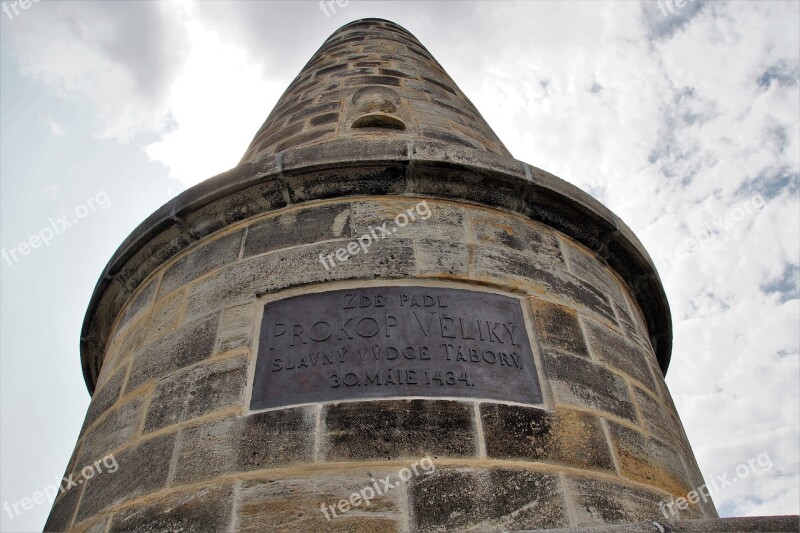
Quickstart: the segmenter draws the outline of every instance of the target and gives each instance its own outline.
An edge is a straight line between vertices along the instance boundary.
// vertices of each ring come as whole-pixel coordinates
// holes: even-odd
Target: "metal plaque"
[[[491,293],[450,288],[391,286],[340,290],[297,296],[267,303],[264,309],[250,407],[254,410],[306,403],[389,397],[460,397],[500,400],[535,404],[543,401],[520,301],[514,298]]]

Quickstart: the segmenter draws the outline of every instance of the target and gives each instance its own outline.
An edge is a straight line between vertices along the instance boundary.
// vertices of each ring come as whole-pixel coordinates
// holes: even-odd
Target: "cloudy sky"
[[[800,4],[793,2],[657,2],[383,2],[352,0],[326,15],[316,2],[183,2],[38,2],[0,14],[0,266],[0,502],[16,502],[56,481],[69,460],[89,399],[80,371],[78,344],[81,323],[96,279],[118,245],[148,214],[186,188],[235,165],[281,93],[328,35],[347,22],[364,17],[385,17],[407,27],[428,48],[480,110],[514,156],[573,182],[606,204],[633,228],[653,256],[664,282],[673,312],[675,341],[668,382],[705,478],[739,478],[714,495],[721,516],[799,513],[800,480]],[[0,510],[0,531],[40,530],[50,506],[47,502],[14,517]],[[769,459],[749,473],[737,477],[736,467],[765,454]]]

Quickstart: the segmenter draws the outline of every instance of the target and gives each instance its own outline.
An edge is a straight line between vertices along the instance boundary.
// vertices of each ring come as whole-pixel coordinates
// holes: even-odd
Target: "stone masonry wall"
[[[203,238],[151,274],[119,313],[81,434],[67,471],[80,478],[80,469],[113,452],[119,470],[101,473],[58,497],[45,530],[100,531],[161,531],[169,528],[210,531],[437,531],[449,528],[488,530],[561,527],[663,519],[658,503],[682,496],[704,483],[655,358],[640,311],[625,285],[599,258],[564,235],[520,215],[497,209],[435,198],[366,196],[308,202],[250,218]],[[532,407],[495,401],[399,399],[314,404],[249,414],[246,402],[249,370],[254,363],[254,335],[262,298],[388,283],[429,284],[496,291],[525,297],[534,325],[533,351],[542,371],[543,404]],[[429,454],[436,468],[433,474],[416,476],[371,502],[329,521],[319,510],[322,503],[334,503]],[[407,225],[362,253],[326,271],[318,259],[425,199],[433,215]],[[715,518],[713,503],[691,505],[674,518]]]

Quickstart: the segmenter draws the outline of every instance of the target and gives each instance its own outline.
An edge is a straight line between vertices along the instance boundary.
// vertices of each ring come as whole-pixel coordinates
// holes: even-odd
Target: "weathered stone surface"
[[[159,277],[157,276],[148,282],[146,286],[139,291],[125,308],[125,312],[117,325],[117,331],[121,330],[132,320],[142,315],[143,313],[152,302],[159,282]]]
[[[415,164],[444,163],[446,167],[457,168],[471,167],[485,170],[488,174],[501,173],[515,179],[525,179],[526,175],[524,165],[518,161],[498,154],[480,150],[476,150],[462,146],[448,145],[448,143],[419,141],[413,143],[412,157]],[[428,107],[430,111],[435,111],[437,107]],[[423,110],[422,105],[417,105],[418,110]],[[495,205],[490,202],[486,202],[487,205]],[[472,125],[480,127],[478,123]],[[436,114],[432,112],[428,115]]]
[[[545,254],[551,257],[554,262],[564,262],[558,239],[553,231],[544,226],[517,216],[510,216],[505,212],[482,209],[470,209],[469,213],[473,230],[477,243],[507,247],[523,253]]]
[[[673,446],[679,446],[682,450],[687,451],[691,449],[689,443],[684,440],[683,433],[680,428],[676,413],[671,413],[649,395],[638,387],[633,387],[635,397],[644,426],[651,435]]]
[[[215,488],[203,488],[191,493],[167,496],[157,503],[131,507],[114,514],[109,533],[135,532],[140,533],[180,532],[185,531],[222,532],[229,531],[233,502],[233,488],[229,485]]]
[[[638,324],[634,322],[628,310],[628,306],[623,302],[622,305],[612,301],[612,305],[614,309],[617,318],[617,322],[623,332],[627,335],[629,339],[643,343],[649,344],[649,341],[646,330],[640,328]]]
[[[412,275],[415,270],[413,244],[405,239],[387,239],[374,242],[367,253],[359,253],[342,262],[336,261],[335,266],[326,270],[320,259],[320,254],[331,254],[351,241],[326,242],[311,246],[289,249],[276,253],[254,257],[230,266],[208,279],[190,294],[187,306],[187,318],[206,315],[218,309],[252,301],[256,295],[275,291],[286,288],[315,282],[354,279],[400,278]]]
[[[107,514],[99,517],[85,520],[79,524],[75,524],[69,531],[72,533],[107,533],[111,517],[111,514]]]
[[[268,218],[249,227],[244,248],[244,257],[260,254],[280,249],[318,241],[351,237],[350,203],[335,203],[304,209],[293,210]]]
[[[198,239],[230,225],[253,216],[286,206],[284,183],[278,179],[253,179],[257,184],[251,187],[226,194],[221,194],[216,199],[205,206],[190,211],[183,216],[188,227],[188,232],[193,238]],[[268,172],[274,170],[270,168]]]
[[[359,161],[383,164],[390,162],[403,163],[407,162],[409,158],[408,142],[402,139],[373,137],[355,138],[344,137],[322,144],[290,150],[283,154],[283,171],[290,173],[320,166],[351,166],[353,163],[351,155],[355,150],[359,155]]]
[[[405,489],[401,486],[378,494],[374,489],[374,484],[381,488],[381,484],[375,481],[391,475],[390,483],[399,482],[397,471],[377,471],[371,470],[340,475],[318,475],[306,478],[284,479],[265,478],[243,482],[240,493],[238,519],[239,531],[257,533],[264,531],[342,532],[351,531],[398,531],[400,515],[398,500]],[[343,512],[337,507],[340,501],[349,499],[354,492],[369,498],[369,506],[362,497],[352,501],[358,504]],[[324,514],[321,508],[326,505]],[[347,509],[343,503],[342,508]]]
[[[465,278],[469,276],[469,267],[470,245],[456,242],[430,239],[417,241],[415,245],[416,262],[419,275],[427,277],[452,278]]]
[[[475,456],[476,450],[472,405],[465,402],[421,400],[391,400],[386,401],[351,402],[328,405],[323,408],[323,418],[326,431],[325,457],[327,461],[376,460],[434,456]]]
[[[682,461],[678,454],[668,446],[655,439],[649,439],[640,433],[615,423],[609,422],[609,431],[616,454],[621,475],[630,479],[636,481],[659,488],[676,496],[686,495],[692,488]]]
[[[564,464],[575,468],[604,470],[613,471],[614,467],[608,445],[599,418],[589,414],[564,408],[558,408],[554,414],[540,409],[512,405],[483,403],[480,408],[487,456],[491,458],[506,459],[518,459]]]
[[[103,382],[102,387],[96,390],[92,397],[82,428],[82,432],[90,425],[103,413],[113,405],[119,397],[124,384],[124,380],[128,370],[127,366],[123,366],[115,371],[107,381]]]
[[[623,378],[609,371],[582,358],[566,355],[543,354],[543,363],[550,380],[550,384],[553,394],[558,401],[595,409],[607,412],[635,423],[637,419],[627,387]]]
[[[213,353],[219,317],[216,315],[187,324],[139,352],[131,370],[126,387],[126,393],[151,380],[156,379],[169,373],[209,357]]]
[[[244,347],[248,347],[252,339],[252,335],[255,312],[255,304],[251,303],[241,305],[226,309],[223,311],[219,327],[216,352],[225,352]]]
[[[549,353],[553,350],[568,352],[572,354],[588,357],[588,352],[577,314],[574,310],[569,308],[537,299],[530,299],[533,310],[538,337],[543,352]]]
[[[650,344],[649,334],[646,323],[642,315],[641,309],[639,307],[639,303],[634,300],[632,296],[628,300],[628,305],[625,310],[628,312],[626,317],[623,317],[623,322],[629,320],[632,322],[634,333],[631,338],[638,338],[645,344],[649,346]],[[625,328],[625,323],[621,325]]]
[[[161,299],[154,304],[152,310],[149,315],[146,326],[142,326],[144,342],[151,343],[157,340],[170,331],[174,330],[180,323],[181,310],[186,292],[182,290],[171,294]]]
[[[539,533],[793,533],[800,529],[800,518],[796,516],[778,516],[744,517],[716,519],[672,520],[660,520],[584,528],[574,528],[539,530]]]
[[[309,408],[294,408],[255,414],[244,417],[229,417],[208,422],[182,430],[177,452],[178,456],[173,485],[205,479],[224,473],[274,468],[312,460],[314,420],[313,414]]]
[[[648,359],[652,356],[636,344],[632,343],[616,332],[607,327],[590,320],[585,320],[586,333],[592,352],[598,359],[619,371],[626,373],[641,383],[650,390],[656,390]]]
[[[164,221],[155,234],[142,245],[124,264],[116,274],[116,278],[129,290],[133,291],[142,284],[145,279],[159,267],[171,258],[187,248],[192,241],[192,237],[183,232],[179,226],[173,222]],[[157,283],[157,277],[147,283]]]
[[[472,169],[450,168],[440,164],[430,164],[421,162],[415,164],[414,181],[409,184],[409,192],[416,195],[430,196],[465,199],[487,205],[510,209],[516,209],[520,202],[520,182],[505,176],[497,180],[498,176],[484,175]]]
[[[141,394],[126,401],[106,414],[97,424],[90,428],[85,434],[82,446],[75,466],[79,469],[92,464],[95,460],[100,459],[128,441],[138,436],[144,413],[144,406],[146,395]]]
[[[386,165],[382,166],[370,166],[336,169],[287,177],[287,183],[292,202],[297,203],[318,199],[332,198],[355,195],[380,195],[401,194],[406,188],[406,172],[405,165]]]
[[[243,397],[247,376],[247,357],[242,356],[213,363],[200,364],[184,371],[174,373],[162,379],[155,388],[145,422],[145,432],[149,432],[169,425],[191,419],[219,409],[243,404]]]
[[[445,241],[463,242],[466,237],[465,210],[452,204],[421,198],[389,198],[380,202],[353,202],[353,234],[357,237],[372,232],[381,235],[380,228],[390,232],[393,237],[423,239],[439,239]]]
[[[477,277],[493,279],[505,277],[519,284],[538,286],[537,292],[548,293],[574,303],[613,322],[613,311],[605,297],[590,285],[575,278],[557,265],[550,256],[539,254],[534,258],[517,252],[485,247],[476,247],[474,255],[474,272]]]
[[[625,299],[620,284],[605,265],[602,259],[588,250],[583,249],[569,239],[564,239],[564,248],[567,254],[570,271],[579,278],[590,283],[610,297],[613,302],[624,305]]]
[[[115,456],[118,467],[115,472],[107,471],[96,475],[85,484],[85,492],[76,516],[76,522],[96,514],[105,508],[156,490],[165,485],[175,442],[175,432],[157,436],[126,449]]]
[[[573,507],[579,527],[603,524],[618,524],[648,520],[658,520],[665,519],[660,504],[665,504],[669,501],[669,497],[655,491],[651,491],[638,487],[592,479],[578,478],[567,476],[567,489],[573,500]],[[678,518],[691,518],[698,517],[698,509],[682,512]]]
[[[159,290],[159,296],[167,295],[177,288],[227,263],[234,261],[238,258],[244,231],[240,230],[235,232],[215,238],[187,253],[175,262],[165,271]]]
[[[668,367],[671,354],[672,344],[671,313],[667,305],[653,305],[654,302],[666,302],[666,294],[656,272],[633,279],[631,286],[634,299],[643,313],[650,341],[654,351],[658,356],[658,362],[663,374]]]
[[[501,469],[497,468],[477,470],[442,468],[429,476],[413,478],[409,484],[409,503],[414,531],[474,530],[483,531],[494,531],[530,528],[534,529],[563,526],[569,523],[557,475],[519,469]]]
[[[145,340],[145,329],[141,327],[128,328],[118,337],[116,337],[108,353],[109,358],[103,361],[103,370],[108,365],[109,371],[117,368],[125,362],[130,361],[130,356],[141,348]]]
[[[44,532],[57,532],[66,531],[72,522],[73,517],[79,501],[81,497],[84,486],[70,488],[63,493],[59,492],[49,515],[43,529]],[[67,485],[64,482],[62,486]]]

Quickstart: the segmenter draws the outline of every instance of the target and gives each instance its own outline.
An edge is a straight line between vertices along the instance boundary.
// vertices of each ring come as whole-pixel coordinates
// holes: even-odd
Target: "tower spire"
[[[458,145],[506,156],[511,155],[476,108],[424,46],[409,32],[397,24],[381,19],[362,19],[343,26],[327,39],[286,90],[254,138],[240,163],[247,163],[284,150],[323,143],[344,137],[363,138],[374,137],[413,140],[437,141],[452,145]]]

